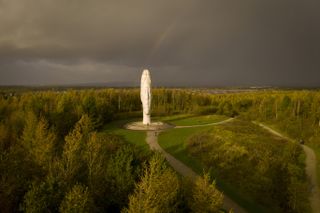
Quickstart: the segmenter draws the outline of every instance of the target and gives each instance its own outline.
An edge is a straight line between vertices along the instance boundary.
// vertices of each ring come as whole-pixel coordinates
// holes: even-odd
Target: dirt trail
[[[185,126],[177,126],[173,127],[178,129],[181,128],[190,128],[199,127],[212,126],[219,125],[230,122],[230,121],[234,120],[234,118],[231,118],[218,122],[206,124],[193,125]]]
[[[316,169],[317,163],[316,155],[312,149],[305,145],[301,145],[306,155],[306,159],[305,164],[306,164],[306,168],[305,168],[307,176],[311,185],[310,188],[310,197],[309,199],[311,204],[312,210],[315,213],[320,213],[320,195],[319,186],[317,180],[317,173]],[[289,138],[288,138],[280,133],[263,124],[259,123],[255,123],[257,124],[263,128],[267,130],[273,134],[291,141],[293,141]]]
[[[187,177],[193,180],[196,180],[199,176],[192,169],[188,167],[180,161],[175,158],[164,150],[162,149],[158,143],[158,136],[159,132],[157,131],[148,131],[146,141],[149,145],[151,150],[158,151],[162,153],[165,157],[169,164],[179,173],[185,177]],[[226,210],[233,209],[235,213],[245,213],[246,211],[236,203],[224,194],[224,199],[223,208],[228,209]]]

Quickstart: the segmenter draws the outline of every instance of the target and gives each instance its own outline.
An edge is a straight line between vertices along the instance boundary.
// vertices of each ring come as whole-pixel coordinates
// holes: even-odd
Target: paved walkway
[[[162,153],[165,157],[169,164],[179,173],[185,177],[187,177],[194,181],[200,176],[196,173],[190,168],[178,160],[168,153],[163,149],[162,149],[158,143],[158,137],[159,131],[147,131],[147,136],[146,141],[150,147],[151,150],[158,151]],[[223,208],[228,210],[232,208],[235,213],[243,213],[247,212],[230,198],[224,194],[224,199]],[[231,121],[233,118],[224,121],[212,124],[198,125],[193,126],[193,127],[204,126],[215,125],[225,123]],[[180,127],[183,128],[191,128],[191,126],[186,126],[188,127]]]
[[[305,170],[311,186],[310,198],[309,199],[311,204],[312,210],[312,212],[316,213],[320,213],[320,196],[319,185],[317,181],[317,173],[316,169],[317,163],[316,155],[312,149],[305,145],[301,145],[306,155],[306,160],[305,162],[306,166]],[[254,122],[263,128],[267,130],[273,134],[285,139],[292,141],[292,139],[288,138],[282,134],[278,132],[263,124]]]

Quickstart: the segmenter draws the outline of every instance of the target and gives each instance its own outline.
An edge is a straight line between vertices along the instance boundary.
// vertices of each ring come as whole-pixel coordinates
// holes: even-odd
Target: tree
[[[96,119],[98,114],[96,104],[96,98],[94,96],[94,91],[89,91],[89,94],[85,94],[87,95],[83,98],[83,102],[82,105],[84,113],[88,114],[90,117]]]
[[[54,152],[53,150],[56,137],[53,131],[49,129],[48,124],[44,117],[41,117],[39,122],[34,114],[30,112],[27,116],[27,120],[25,125],[21,139],[22,145],[30,156],[35,162],[44,169],[47,170],[51,161],[53,157]]]
[[[192,196],[189,202],[190,209],[194,212],[198,213],[203,213],[220,212],[223,202],[223,194],[217,190],[215,186],[215,182],[210,183],[210,177],[207,173],[204,176],[197,179],[193,188],[192,192]]]
[[[137,175],[133,167],[134,156],[132,147],[125,146],[119,150],[113,155],[109,161],[107,166],[106,181],[109,187],[109,192],[110,196],[108,200],[110,201],[112,206],[118,207],[122,207],[128,203],[128,194],[132,193],[134,189],[135,179]]]
[[[87,115],[83,115],[81,119],[77,123],[72,131],[67,135],[65,139],[66,143],[65,142],[62,158],[63,170],[62,172],[65,180],[73,180],[84,178],[86,175],[87,169],[85,168],[84,153],[86,148],[86,144],[89,139],[91,131],[93,131],[93,124],[91,120]]]
[[[53,212],[57,212],[60,203],[63,198],[64,190],[61,186],[57,179],[51,176],[48,176],[45,180],[39,183],[34,182],[31,186],[28,192],[25,194],[23,203],[22,208],[23,211],[29,213]]]
[[[141,180],[136,186],[135,193],[129,196],[129,204],[128,209],[124,209],[123,212],[133,213],[140,212],[174,212],[177,208],[178,202],[178,195],[180,184],[177,176],[174,171],[166,166],[164,159],[160,154],[155,154],[152,158],[149,165],[145,167],[144,171],[144,175]]]
[[[32,150],[33,148],[33,141],[35,137],[35,131],[37,127],[38,121],[36,115],[31,111],[27,113],[25,121],[26,121],[24,127],[21,139],[22,145],[22,146],[28,150]]]
[[[100,178],[102,176],[101,173],[102,173],[104,160],[102,154],[103,156],[101,145],[102,144],[98,142],[97,135],[94,131],[90,136],[88,141],[86,145],[86,148],[84,152],[84,159],[85,159],[88,170],[88,182],[90,187],[94,184],[95,180]]]
[[[9,146],[10,145],[8,140],[9,130],[8,132],[8,127],[2,123],[0,123],[0,152],[4,152]]]
[[[42,175],[40,170],[41,169],[30,157],[19,145],[17,145],[10,147],[10,150],[0,152],[0,200],[1,212],[18,212],[19,204],[23,199],[24,194],[28,191],[29,185],[34,179]]]
[[[30,151],[31,154],[35,160],[37,164],[38,164],[44,168],[48,168],[52,160],[54,152],[53,150],[56,137],[53,131],[48,129],[48,124],[44,118],[41,118],[37,125],[35,130],[35,134],[34,138],[32,142],[32,147],[33,147]]]
[[[60,206],[60,212],[63,213],[83,213],[92,212],[94,208],[94,202],[89,192],[88,188],[82,185],[76,184],[66,195]]]

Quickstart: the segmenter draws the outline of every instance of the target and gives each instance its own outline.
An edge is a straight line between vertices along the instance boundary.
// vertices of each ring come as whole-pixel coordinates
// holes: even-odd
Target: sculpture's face
[[[144,85],[149,85],[150,88],[151,86],[151,78],[149,70],[146,69],[144,70],[143,71],[141,79],[141,87],[144,83]]]

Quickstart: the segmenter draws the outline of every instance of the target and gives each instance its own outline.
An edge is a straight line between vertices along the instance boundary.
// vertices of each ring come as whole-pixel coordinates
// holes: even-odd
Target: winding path
[[[306,164],[306,168],[305,168],[307,176],[311,185],[310,190],[310,197],[309,199],[311,204],[312,212],[316,213],[320,213],[320,196],[319,185],[317,181],[317,173],[316,169],[317,163],[316,155],[312,149],[305,145],[301,145],[306,155],[306,159],[305,164]],[[279,137],[292,141],[292,139],[288,138],[282,134],[261,123],[254,122],[254,123],[267,130],[273,134]]]
[[[178,129],[183,128],[192,128],[199,127],[212,126],[219,125],[230,122],[230,121],[234,120],[234,118],[230,118],[219,122],[210,123],[206,124],[193,125],[183,126],[175,126],[174,128]]]
[[[190,168],[174,157],[163,149],[162,149],[158,143],[158,135],[161,131],[147,131],[147,135],[146,140],[151,150],[158,151],[162,153],[168,162],[176,171],[182,175],[182,176],[187,177],[194,181],[200,176],[196,173]],[[224,194],[224,199],[223,208],[228,210],[232,208],[235,213],[243,213],[248,212],[245,210],[230,198]],[[233,120],[233,118],[231,118],[226,120],[219,122],[207,124],[190,126],[177,126],[174,128],[188,128],[204,126],[211,126],[225,123],[229,122]]]

